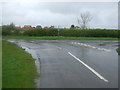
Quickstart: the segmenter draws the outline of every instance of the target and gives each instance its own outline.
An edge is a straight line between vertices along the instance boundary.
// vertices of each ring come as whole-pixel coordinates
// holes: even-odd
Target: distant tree
[[[56,28],[54,26],[50,26],[51,30],[52,29]]]
[[[80,27],[79,26],[75,26],[75,29],[80,29]]]
[[[74,29],[76,27],[73,25],[71,25],[70,29]]]
[[[8,25],[3,25],[2,28],[2,30],[11,30],[10,26]]]
[[[2,30],[15,30],[16,28],[15,29],[15,24],[13,22],[8,25],[2,25]]]
[[[42,29],[42,26],[41,25],[37,25],[36,28]]]
[[[91,20],[92,18],[89,12],[84,12],[86,13],[81,13],[80,17],[77,19],[79,25],[81,29],[87,29],[88,28],[88,24]]]
[[[11,30],[14,30],[15,29],[15,25],[12,21],[9,26],[10,26]]]
[[[2,28],[2,30],[14,30],[16,28],[12,25],[3,25]]]

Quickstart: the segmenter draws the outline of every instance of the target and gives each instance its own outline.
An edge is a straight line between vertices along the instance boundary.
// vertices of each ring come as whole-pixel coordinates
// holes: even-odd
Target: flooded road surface
[[[117,88],[118,86],[118,55],[116,51],[116,49],[118,46],[118,41],[92,41],[94,40],[88,41],[83,41],[77,40],[79,41],[71,40],[24,40],[20,40],[10,39],[12,40],[8,40],[17,44],[28,52],[36,59],[35,64],[36,62],[37,69],[40,74],[40,78],[36,80],[38,89],[39,88]]]

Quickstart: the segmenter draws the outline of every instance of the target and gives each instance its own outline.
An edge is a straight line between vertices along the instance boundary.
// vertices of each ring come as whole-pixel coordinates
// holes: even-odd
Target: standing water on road
[[[39,88],[117,88],[118,86],[118,52],[117,54],[116,50],[118,47],[118,41],[112,41],[100,40],[102,41],[96,40],[88,40],[90,41],[84,40],[24,40],[8,39],[8,41],[15,43],[32,55],[32,57],[36,59],[35,63],[36,63],[37,70],[40,74],[40,78],[36,80],[37,86]]]

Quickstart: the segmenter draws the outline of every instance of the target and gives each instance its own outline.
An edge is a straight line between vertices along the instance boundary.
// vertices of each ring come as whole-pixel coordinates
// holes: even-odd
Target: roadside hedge
[[[100,29],[89,29],[85,30],[73,29],[60,29],[59,34],[58,34],[58,30],[56,29],[33,29],[31,30],[2,30],[2,35],[3,35],[7,36],[5,35],[21,36],[59,36],[57,35],[63,36],[76,37],[119,37],[119,30],[114,30]]]

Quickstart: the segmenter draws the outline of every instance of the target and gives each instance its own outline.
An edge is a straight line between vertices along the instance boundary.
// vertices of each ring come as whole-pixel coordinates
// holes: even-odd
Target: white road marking
[[[69,51],[68,54],[75,58],[77,60],[81,63],[91,71],[97,76],[101,79],[105,81],[106,82],[108,82],[108,80],[106,79],[101,75],[89,66],[82,61],[71,53]]]
[[[71,43],[76,45],[77,43],[78,45],[86,47],[95,49],[104,51],[108,52],[112,51],[111,50],[103,48],[101,48],[87,44],[81,43],[77,42],[79,43],[75,42],[73,42]]]

